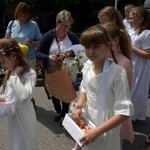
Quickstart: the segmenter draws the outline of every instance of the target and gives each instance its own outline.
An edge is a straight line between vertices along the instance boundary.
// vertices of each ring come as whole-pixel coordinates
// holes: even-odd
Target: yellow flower
[[[24,45],[25,44],[18,43],[18,44],[20,48],[24,54],[26,56],[27,56],[28,46]]]

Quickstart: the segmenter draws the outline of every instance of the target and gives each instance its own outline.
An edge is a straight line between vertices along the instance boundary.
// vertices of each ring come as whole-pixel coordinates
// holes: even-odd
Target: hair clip
[[[4,49],[0,49],[0,53],[3,55],[7,54],[6,53],[5,54]]]
[[[18,48],[16,49],[21,48],[17,45],[15,45],[15,48]]]
[[[0,52],[4,51],[4,49],[0,49]]]

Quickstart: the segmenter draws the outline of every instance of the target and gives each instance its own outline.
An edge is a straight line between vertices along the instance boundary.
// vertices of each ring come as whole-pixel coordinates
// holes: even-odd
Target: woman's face
[[[60,32],[63,34],[66,34],[70,28],[72,24],[71,23],[70,21],[64,21],[62,22],[56,22],[57,28],[59,31]]]
[[[17,65],[16,60],[16,56],[12,55],[9,56],[11,57],[1,56],[0,57],[0,62],[3,68],[4,66],[4,68],[9,70],[12,71],[16,68]]]
[[[18,13],[18,20],[20,24],[25,24],[27,22],[28,18],[28,14],[24,13]]]

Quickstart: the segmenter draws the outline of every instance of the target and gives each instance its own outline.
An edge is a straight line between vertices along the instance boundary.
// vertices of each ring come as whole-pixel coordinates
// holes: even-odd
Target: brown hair
[[[140,27],[139,32],[139,35],[143,30],[148,29],[150,28],[150,16],[148,10],[144,8],[140,7],[135,7],[131,9],[130,13],[131,13],[136,17],[142,17],[143,18],[143,22],[142,20]]]
[[[80,37],[80,42],[83,46],[88,47],[95,45],[102,44],[104,44],[108,46],[111,51],[114,61],[117,63],[117,61],[114,55],[114,51],[112,50],[112,46],[111,41],[105,29],[105,28],[100,25],[94,25],[83,32]]]
[[[129,59],[131,59],[131,51],[130,53],[131,43],[130,38],[128,34],[125,30],[119,28],[116,24],[112,23],[108,23],[102,26],[106,29],[106,30],[111,40],[114,40],[117,36],[119,39],[119,46],[121,51],[123,55],[127,57]]]
[[[98,12],[98,17],[99,19],[100,15],[106,15],[111,19],[109,20],[113,20],[115,18],[116,19],[116,23],[121,29],[125,29],[125,27],[122,21],[123,21],[123,18],[120,12],[113,7],[111,6],[107,6],[105,7],[101,10]]]
[[[127,4],[126,3],[125,8],[129,8],[129,9],[134,7],[134,5],[132,4]]]
[[[30,65],[27,61],[24,54],[23,53],[15,40],[11,39],[6,39],[2,38],[4,39],[0,39],[0,57],[6,56],[4,57],[10,57],[11,55],[15,55],[17,59],[16,61],[18,62],[18,66],[23,66],[24,70],[25,71],[29,71],[30,67]],[[3,80],[3,89],[5,90],[6,85],[6,81],[9,79],[11,72],[10,70],[7,70],[5,74],[5,76]]]
[[[19,12],[20,13],[27,14],[28,16],[27,22],[30,18],[31,14],[30,8],[28,4],[24,2],[20,2],[17,6],[15,10],[14,16],[17,21],[18,17]]]

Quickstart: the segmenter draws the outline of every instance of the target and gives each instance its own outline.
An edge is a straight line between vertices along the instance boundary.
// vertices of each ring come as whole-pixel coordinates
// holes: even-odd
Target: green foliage
[[[56,14],[60,11],[64,9],[71,11],[74,21],[72,28],[72,31],[78,33],[82,32],[84,29],[88,27],[97,23],[98,23],[97,14],[100,9],[104,6],[104,4],[114,5],[115,0],[109,0],[105,2],[103,1],[97,1],[97,3],[91,0],[92,1],[80,0],[18,0],[19,3],[19,1],[23,1],[28,3],[29,4],[33,15],[40,14],[41,16],[42,13],[46,16],[45,14],[52,14],[51,17],[54,18]],[[144,0],[118,0],[118,10],[120,10],[123,15],[124,13],[124,8],[125,4],[132,3],[138,6],[139,5],[143,5]],[[4,14],[7,3],[11,5],[11,2],[15,1],[18,1],[17,0],[0,0],[0,15]],[[47,22],[49,21],[47,18]],[[53,22],[53,18],[52,20],[52,22]]]
[[[82,53],[84,53],[84,50],[77,50],[78,55],[75,57],[70,57],[70,59],[72,63],[72,65],[70,69],[69,68],[69,72],[71,75],[74,71],[74,67],[77,67],[77,70],[79,74],[82,74],[82,71],[83,65],[80,64],[80,62],[82,59],[83,58]]]
[[[0,76],[4,76],[5,74],[6,69],[3,68],[1,64],[0,65]]]
[[[72,4],[70,3],[79,4],[79,1],[81,0],[55,0],[56,5],[57,4],[61,4],[65,6]]]
[[[54,0],[54,3],[52,9],[53,11],[57,11],[57,12],[62,10],[63,9],[68,9],[69,11],[69,8],[72,9],[75,7],[77,7],[79,4],[80,0]]]
[[[1,0],[1,2],[7,5],[8,4],[12,2],[14,0]]]
[[[61,10],[69,7],[73,5],[78,5],[80,1],[81,0],[18,0],[18,2],[27,2],[30,6],[32,11],[40,11],[44,12],[53,11],[57,12]],[[1,0],[0,5],[0,12],[5,12],[5,8],[7,4],[9,4],[15,0]]]
[[[30,6],[32,11],[39,11],[46,12],[51,11],[49,12],[53,11],[57,12],[70,6],[71,5],[75,5],[79,4],[79,1],[81,0],[20,0],[18,1],[23,1],[28,3]]]

